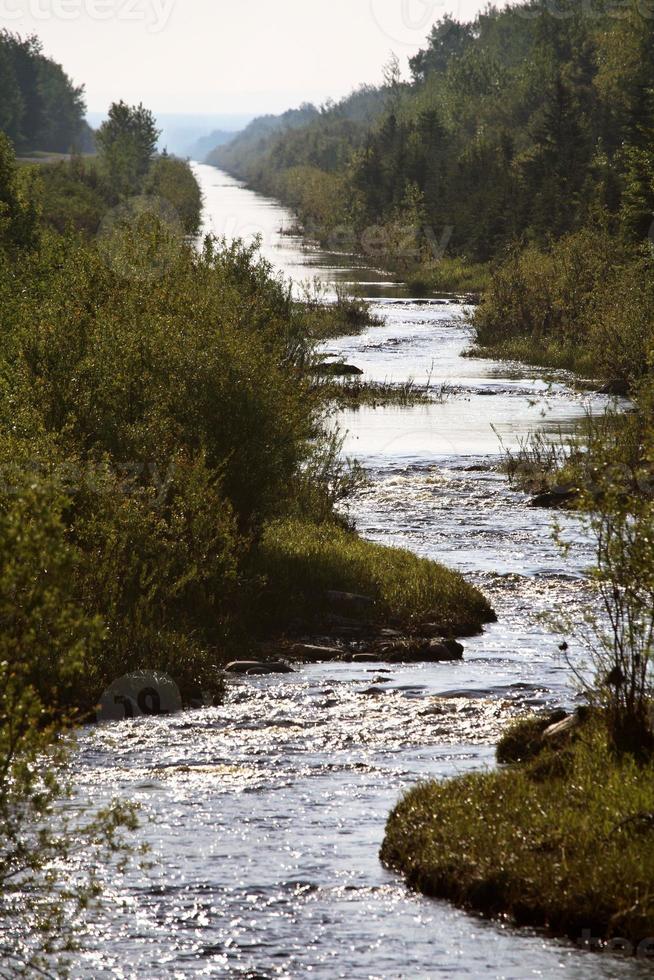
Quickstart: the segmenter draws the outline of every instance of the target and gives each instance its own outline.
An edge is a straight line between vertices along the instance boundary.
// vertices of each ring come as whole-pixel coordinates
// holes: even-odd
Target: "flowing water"
[[[377,860],[386,816],[401,793],[424,777],[441,777],[493,765],[493,744],[507,719],[530,708],[572,702],[567,673],[558,656],[558,636],[540,620],[541,613],[588,602],[583,573],[593,554],[573,516],[563,516],[563,533],[574,547],[564,562],[551,534],[551,514],[529,508],[526,496],[510,490],[500,470],[498,433],[509,447],[531,429],[571,431],[585,410],[562,376],[552,381],[526,366],[464,357],[472,336],[464,307],[451,299],[411,300],[391,278],[347,256],[329,254],[279,230],[292,224],[289,213],[212,168],[196,166],[206,204],[206,230],[229,237],[262,234],[262,253],[289,278],[350,283],[373,301],[384,324],[325,346],[381,381],[426,380],[444,393],[441,401],[423,407],[365,409],[341,415],[346,452],[367,467],[371,482],[351,505],[359,530],[370,538],[407,547],[459,569],[487,592],[500,620],[467,644],[462,663],[397,666],[384,675],[373,665],[324,664],[304,667],[291,675],[231,680],[223,706],[179,715],[109,724],[83,732],[80,748],[79,794],[97,803],[118,794],[141,804],[141,838],[152,846],[153,869],[110,882],[111,904],[89,933],[89,952],[79,964],[78,975],[100,977],[524,978],[529,977],[611,978],[640,975],[643,966],[479,919],[412,893]]]

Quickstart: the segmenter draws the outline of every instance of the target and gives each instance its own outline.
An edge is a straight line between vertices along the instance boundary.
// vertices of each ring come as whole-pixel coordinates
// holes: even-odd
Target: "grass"
[[[616,757],[609,749],[604,727],[596,719],[583,726],[574,740],[562,748],[534,751],[535,723],[524,725],[504,754],[519,758],[521,742],[530,761],[500,771],[476,773],[441,782],[427,782],[410,791],[390,815],[381,854],[384,864],[403,873],[410,886],[430,896],[449,899],[458,905],[491,916],[507,917],[516,924],[543,927],[572,939],[595,937],[631,951],[654,933],[654,761],[641,768],[631,756]]]
[[[496,341],[486,337],[476,321],[478,327],[477,342],[466,354],[472,357],[490,357],[502,360],[517,361],[539,367],[570,371],[583,377],[592,377],[598,367],[592,354],[582,346],[566,342],[557,337],[545,341],[532,336],[522,336],[506,338]]]
[[[404,625],[427,621],[440,623],[444,635],[455,635],[466,630],[481,630],[483,623],[494,620],[494,614],[486,598],[458,573],[407,551],[373,543],[344,528],[331,523],[319,525],[300,520],[287,519],[270,524],[265,530],[255,558],[256,572],[266,578],[268,585],[258,610],[261,625],[284,630],[292,620],[318,621],[327,612],[326,591],[333,590],[365,595],[375,600],[374,613],[376,621]]]
[[[480,294],[487,288],[491,280],[491,273],[489,265],[484,263],[472,263],[462,257],[445,257],[439,260],[427,260],[407,275],[407,283],[412,292],[422,295],[439,291],[471,294]]]
[[[421,386],[410,380],[406,382],[395,384],[384,382],[363,381],[358,379],[341,381],[329,380],[322,383],[321,388],[326,398],[340,408],[349,409],[356,409],[366,406],[374,408],[388,406],[406,407],[444,401],[448,395],[445,388],[432,389],[428,386]]]
[[[383,320],[371,312],[370,304],[360,298],[349,295],[344,288],[337,287],[335,300],[331,302],[326,299],[323,286],[315,282],[312,287],[307,288],[306,292],[300,303],[309,337],[317,341],[338,337],[356,335],[371,327],[381,325]]]

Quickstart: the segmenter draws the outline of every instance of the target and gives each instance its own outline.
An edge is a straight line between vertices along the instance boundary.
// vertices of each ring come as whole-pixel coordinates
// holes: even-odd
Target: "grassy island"
[[[580,727],[575,739],[549,748],[533,746],[533,722],[509,734],[499,753],[520,759],[519,744],[526,749],[522,759],[499,771],[477,773],[442,782],[427,782],[410,791],[390,815],[381,854],[383,862],[402,873],[410,886],[431,896],[449,899],[465,908],[509,920],[515,924],[537,926],[588,944],[651,956],[654,951],[654,894],[651,887],[654,862],[654,760],[641,764],[631,755],[615,755],[602,725],[591,721]]]

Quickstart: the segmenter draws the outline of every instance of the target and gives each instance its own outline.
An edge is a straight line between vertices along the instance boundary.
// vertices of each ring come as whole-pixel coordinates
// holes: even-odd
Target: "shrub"
[[[200,228],[202,209],[202,194],[188,162],[168,155],[164,154],[154,160],[144,184],[144,193],[156,196],[165,200],[174,210],[179,219],[184,232],[189,235],[197,234]]]

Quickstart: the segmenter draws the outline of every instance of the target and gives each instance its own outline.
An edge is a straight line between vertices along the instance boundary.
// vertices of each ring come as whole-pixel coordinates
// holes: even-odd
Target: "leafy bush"
[[[626,248],[601,225],[564,237],[545,252],[533,246],[523,249],[515,249],[495,271],[474,319],[479,344],[504,355],[556,367],[568,367],[593,375],[634,385],[647,373],[654,337],[654,287],[652,283],[652,254]]]
[[[191,235],[197,234],[200,227],[202,208],[202,197],[200,189],[188,162],[163,154],[153,161],[144,184],[144,193],[156,196],[166,201],[174,210],[185,233]]]
[[[92,664],[102,642],[102,625],[98,618],[84,612],[70,588],[77,558],[75,546],[67,540],[67,500],[56,480],[23,472],[22,482],[13,482],[10,494],[3,493],[0,520],[0,736],[0,972],[1,976],[49,974],[74,948],[76,915],[98,895],[95,869],[99,862],[122,862],[128,853],[124,832],[136,824],[132,807],[116,804],[94,815],[76,809],[76,817],[67,816],[59,801],[70,793],[63,768],[70,749],[64,730],[66,721],[61,714],[61,706],[76,700],[88,666]],[[84,853],[84,863],[81,871],[74,859]]]

